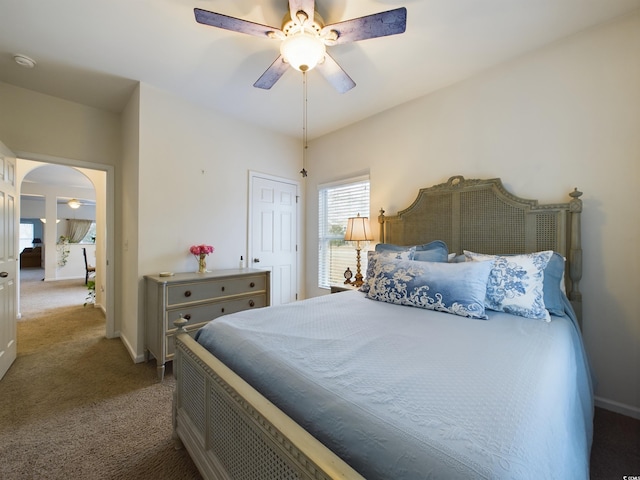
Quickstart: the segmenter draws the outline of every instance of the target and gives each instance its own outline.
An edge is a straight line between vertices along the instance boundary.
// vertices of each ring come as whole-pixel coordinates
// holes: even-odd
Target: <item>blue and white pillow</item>
[[[494,263],[490,273],[486,293],[486,308],[529,318],[550,321],[550,315],[545,306],[543,289],[544,281],[544,271],[554,251],[548,251],[518,255],[489,255],[471,252],[464,250],[464,255],[473,262],[480,262],[493,261]]]
[[[375,251],[367,251],[367,269],[364,281],[359,290],[365,293],[369,291],[370,285],[370,280],[373,278],[376,262],[380,259],[412,260],[415,253],[415,247],[405,247],[401,250],[399,249]]]
[[[472,262],[452,264],[448,263],[401,260],[383,258],[376,261],[373,270],[373,274],[367,294],[367,298],[385,302],[434,310],[471,318],[487,319],[484,304],[489,274],[494,262]]]
[[[445,242],[438,240],[433,241],[425,244],[412,246],[415,250],[415,255],[410,259],[420,261],[443,262],[448,261],[448,248]],[[407,246],[401,246],[393,244],[380,243],[375,246],[376,252],[403,251],[411,247]]]

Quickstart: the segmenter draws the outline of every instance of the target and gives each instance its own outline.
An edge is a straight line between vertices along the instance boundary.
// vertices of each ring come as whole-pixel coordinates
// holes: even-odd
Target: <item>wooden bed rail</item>
[[[178,446],[185,446],[205,479],[250,478],[254,480],[291,479],[324,480],[364,480],[358,473],[264,397],[181,329],[182,333],[177,334],[174,363],[174,374],[176,381],[173,410],[174,438]]]

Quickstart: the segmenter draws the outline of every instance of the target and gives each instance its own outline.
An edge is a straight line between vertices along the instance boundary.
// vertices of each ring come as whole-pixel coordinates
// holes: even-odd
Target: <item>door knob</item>
[[[8,275],[8,272],[0,272],[0,278],[4,278],[8,277],[9,273]]]
[[[260,261],[260,259],[258,258],[254,258],[253,261],[255,263],[259,263]]]

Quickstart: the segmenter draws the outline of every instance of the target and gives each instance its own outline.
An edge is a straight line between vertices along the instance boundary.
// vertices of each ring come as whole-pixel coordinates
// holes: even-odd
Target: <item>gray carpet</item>
[[[22,319],[18,323],[18,357],[0,384],[0,479],[154,479],[201,479],[199,473],[185,450],[175,450],[171,438],[171,399],[174,383],[169,367],[164,383],[157,383],[155,363],[134,365],[119,339],[106,340],[103,313],[98,309],[83,306],[86,295],[84,280],[45,282],[27,277],[21,280]]]

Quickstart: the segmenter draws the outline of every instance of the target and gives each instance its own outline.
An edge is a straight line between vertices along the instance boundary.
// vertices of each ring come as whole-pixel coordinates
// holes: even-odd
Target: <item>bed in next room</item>
[[[381,243],[370,253],[365,284],[362,289],[220,317],[199,331],[196,341],[184,333],[177,338],[175,364],[176,386],[174,428],[205,478],[236,479],[319,478],[416,479],[429,478],[588,479],[594,396],[580,332],[581,297],[580,192],[575,191],[567,204],[544,205],[509,194],[498,179],[468,181],[459,176],[420,191],[415,203],[395,216],[380,215]]]

